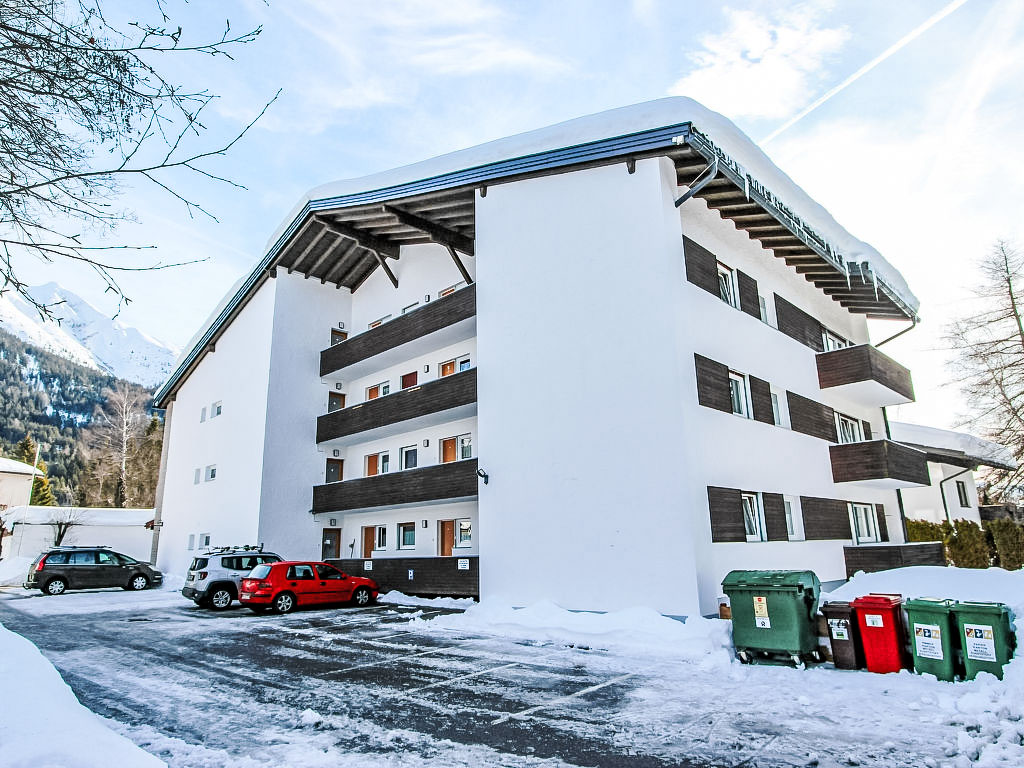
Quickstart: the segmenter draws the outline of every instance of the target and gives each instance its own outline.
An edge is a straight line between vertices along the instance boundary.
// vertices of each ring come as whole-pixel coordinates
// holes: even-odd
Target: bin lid
[[[856,608],[863,607],[875,607],[877,608],[898,606],[901,602],[901,596],[892,594],[877,594],[873,593],[871,594],[859,597],[852,601],[852,605]]]
[[[986,602],[958,601],[951,607],[954,611],[978,613],[983,613],[998,614],[1009,613],[1009,609],[1005,604],[996,602]]]
[[[904,603],[904,607],[910,610],[917,610],[932,611],[949,612],[956,602],[954,600],[930,597],[907,599]]]
[[[817,591],[821,584],[813,571],[778,570],[735,570],[728,573],[722,583],[723,589],[746,587],[756,587],[760,589],[772,589],[813,588]]]
[[[839,611],[848,611],[851,607],[851,603],[846,601],[827,601],[821,605],[821,609],[823,612],[828,609]]]

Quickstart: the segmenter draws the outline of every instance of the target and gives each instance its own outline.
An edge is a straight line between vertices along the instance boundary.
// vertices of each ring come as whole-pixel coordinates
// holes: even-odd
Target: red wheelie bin
[[[853,600],[851,604],[855,612],[867,669],[872,672],[879,673],[897,672],[910,666],[906,646],[906,632],[902,611],[902,597],[898,595],[873,593]]]

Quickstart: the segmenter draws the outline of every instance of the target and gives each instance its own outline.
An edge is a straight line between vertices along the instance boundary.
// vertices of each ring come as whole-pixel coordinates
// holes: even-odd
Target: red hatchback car
[[[322,562],[300,562],[285,561],[258,565],[241,582],[239,602],[259,614],[271,608],[278,613],[288,613],[298,606],[350,602],[358,606],[365,606],[375,601],[379,591],[377,583],[369,578],[347,575],[328,563]]]

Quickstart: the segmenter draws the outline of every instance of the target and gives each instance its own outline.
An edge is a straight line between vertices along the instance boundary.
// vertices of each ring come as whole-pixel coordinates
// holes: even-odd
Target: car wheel
[[[296,600],[294,595],[289,592],[282,592],[275,597],[273,601],[273,608],[276,613],[283,614],[291,612],[296,606]]]
[[[363,586],[356,589],[352,598],[352,603],[357,606],[368,606],[373,600],[371,592],[367,587]]]
[[[140,591],[146,589],[149,585],[149,580],[145,575],[137,574],[131,578],[126,588],[128,591]]]
[[[62,594],[67,590],[68,584],[66,580],[58,577],[52,579],[47,583],[42,591],[47,595],[57,596]]]
[[[220,587],[213,590],[207,599],[210,607],[216,610],[224,610],[231,606],[233,599],[232,591],[224,587]]]

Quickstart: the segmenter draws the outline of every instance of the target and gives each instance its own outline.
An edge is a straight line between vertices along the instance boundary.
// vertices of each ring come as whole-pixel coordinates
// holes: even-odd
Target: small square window
[[[386,526],[377,526],[376,529],[375,543],[374,550],[387,550],[387,530]]]
[[[957,480],[956,485],[959,503],[962,508],[969,508],[971,505],[968,495],[966,484],[964,481]]]
[[[199,484],[201,480],[202,475],[202,471],[199,467],[194,470],[194,484]]]
[[[861,422],[856,419],[837,412],[835,413],[838,440],[840,444],[855,443],[863,440],[863,435]]]
[[[463,460],[472,458],[472,439],[471,435],[464,435],[459,437],[459,458]]]
[[[211,409],[210,415],[211,419],[221,415],[222,411],[222,401],[218,401],[212,404]]]
[[[200,421],[202,423],[206,421],[207,415],[207,410],[205,406],[201,408],[201,412]]]
[[[207,533],[203,533],[199,535],[199,542],[200,548],[208,548],[211,543],[211,535]]]
[[[388,395],[390,391],[389,382],[382,382],[382,383],[368,387],[366,391],[366,400],[371,400]]]
[[[216,465],[210,465],[206,467],[205,474],[205,478],[206,482],[209,482],[215,480],[217,476],[217,469]]]
[[[417,446],[409,446],[401,449],[400,454],[402,469],[412,469],[418,467],[418,450]]]
[[[415,302],[411,304],[406,306],[402,310],[402,314],[406,314],[414,309],[419,306],[419,302]]]
[[[415,523],[403,523],[398,525],[399,549],[409,549],[415,547],[415,543],[416,530]]]
[[[718,273],[719,295],[722,300],[731,306],[735,307],[738,306],[735,284],[735,272],[724,264],[718,263]]]
[[[729,385],[732,413],[745,417],[749,417],[749,412],[745,377],[741,374],[730,371],[729,376]]]
[[[195,546],[195,541],[196,537],[195,534],[189,534],[188,539],[187,549],[190,551],[194,550]]]
[[[472,546],[472,522],[470,519],[456,520],[456,534],[455,547],[463,548]]]

